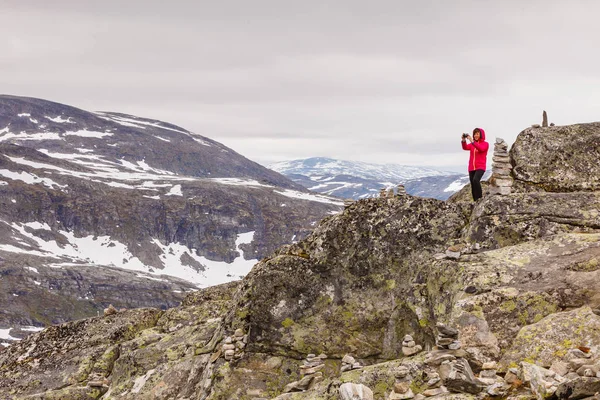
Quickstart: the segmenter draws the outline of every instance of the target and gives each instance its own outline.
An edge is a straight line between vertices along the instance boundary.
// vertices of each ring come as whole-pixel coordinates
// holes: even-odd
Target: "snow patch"
[[[341,206],[343,205],[343,201],[335,200],[331,198],[325,196],[308,193],[303,193],[288,189],[282,191],[278,190],[274,190],[274,192],[282,195],[287,197],[299,199],[324,203],[336,205]]]
[[[273,187],[268,185],[262,184],[255,180],[251,180],[236,178],[211,178],[208,180],[218,183],[228,185],[238,186],[257,187]]]
[[[64,188],[68,185],[61,185],[48,178],[41,178],[33,174],[25,172],[15,172],[1,168],[0,172],[0,176],[8,178],[12,180],[18,180],[24,182],[28,184],[42,184],[50,188],[54,188],[54,186],[60,188]]]
[[[464,180],[460,179],[449,184],[447,188],[444,189],[444,192],[456,192],[462,189],[466,184],[466,183]]]
[[[107,132],[87,131],[89,130],[83,129],[85,130],[66,132],[63,134],[66,136],[78,136],[88,138],[100,138],[108,136],[113,136],[113,133]]]
[[[221,261],[214,261],[197,255],[194,249],[190,249],[178,243],[172,243],[168,245],[164,245],[156,239],[152,242],[161,248],[163,254],[161,258],[165,268],[153,273],[168,275],[180,278],[193,283],[200,287],[206,287],[220,284],[243,278],[259,260],[255,259],[245,260],[243,251],[239,246],[252,242],[255,231],[237,234],[236,244],[236,248],[241,255],[234,259],[232,263],[228,263]],[[182,263],[181,259],[184,254],[186,254],[201,265],[203,269],[199,270]]]
[[[183,196],[181,185],[176,185],[172,187],[168,193],[166,193],[166,196]]]
[[[12,328],[7,328],[9,329],[0,329],[0,339],[9,340],[13,340],[17,341],[21,339],[14,337],[13,338],[10,334],[10,330],[11,332]]]
[[[47,132],[37,133],[28,133],[22,132],[18,134],[11,133],[7,131],[8,133],[4,135],[0,136],[0,141],[4,141],[12,139],[29,140],[63,140],[58,133]],[[4,133],[1,130],[0,133]]]
[[[45,329],[44,327],[26,326],[25,327],[21,327],[20,330],[31,332],[37,332],[41,331]]]
[[[74,121],[70,121],[71,117],[66,118],[68,119],[63,119],[62,116],[58,115],[60,116],[54,117],[44,116],[44,118],[45,118],[56,123],[75,123]]]

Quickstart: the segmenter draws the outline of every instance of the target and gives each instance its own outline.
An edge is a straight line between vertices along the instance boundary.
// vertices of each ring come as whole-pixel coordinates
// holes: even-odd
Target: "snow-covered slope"
[[[391,164],[384,165],[317,157],[305,159],[281,162],[269,165],[270,169],[285,175],[294,181],[313,191],[344,198],[357,199],[377,196],[382,188],[389,188],[400,184],[404,184],[409,194],[440,199],[446,199],[468,183],[468,175],[422,167]]]
[[[9,312],[0,315],[0,330],[12,326],[36,326],[89,316],[111,303],[118,307],[165,307],[174,305],[183,296],[182,292],[239,279],[260,259],[281,246],[306,236],[323,217],[341,210],[342,200],[310,191],[279,174],[245,158],[218,142],[169,123],[119,113],[91,112],[44,100],[0,95],[0,278],[0,308]]]

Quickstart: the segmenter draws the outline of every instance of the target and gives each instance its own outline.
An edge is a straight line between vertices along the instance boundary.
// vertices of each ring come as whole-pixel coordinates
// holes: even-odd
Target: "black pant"
[[[469,171],[469,175],[471,186],[473,200],[475,201],[482,198],[482,189],[480,181],[486,170],[477,169],[479,170]]]

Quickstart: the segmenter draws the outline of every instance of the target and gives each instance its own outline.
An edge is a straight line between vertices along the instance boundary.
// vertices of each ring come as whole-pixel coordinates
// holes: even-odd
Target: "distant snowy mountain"
[[[312,158],[274,163],[267,167],[286,176],[295,182],[313,191],[342,198],[359,199],[377,196],[382,188],[394,187],[399,184],[403,184],[409,194],[425,197],[430,197],[444,200],[459,190],[468,183],[468,175],[422,167],[391,164],[384,165],[350,161],[338,160],[328,158],[317,157]]]

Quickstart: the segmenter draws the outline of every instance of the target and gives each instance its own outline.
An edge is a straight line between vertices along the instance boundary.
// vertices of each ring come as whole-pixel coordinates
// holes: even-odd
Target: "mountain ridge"
[[[277,173],[267,169],[213,140],[168,123],[120,113],[92,112],[39,99],[0,95],[0,272],[6,276],[0,301],[0,329],[21,326],[41,326],[93,315],[112,303],[118,308],[149,306],[167,308],[177,304],[187,291],[242,278],[261,257],[282,245],[305,237],[320,219],[341,209],[341,200],[310,192]],[[41,311],[45,302],[58,304],[45,314]],[[157,290],[156,301],[146,295]],[[59,285],[59,278],[71,281]],[[131,299],[121,293],[131,293]]]
[[[341,160],[323,157],[312,157],[312,158],[293,160],[270,164],[269,168],[281,173],[307,189],[343,198],[356,200],[378,196],[382,188],[393,188],[400,184],[404,185],[408,194],[445,200],[468,183],[468,175],[426,167],[392,164],[378,164]]]

